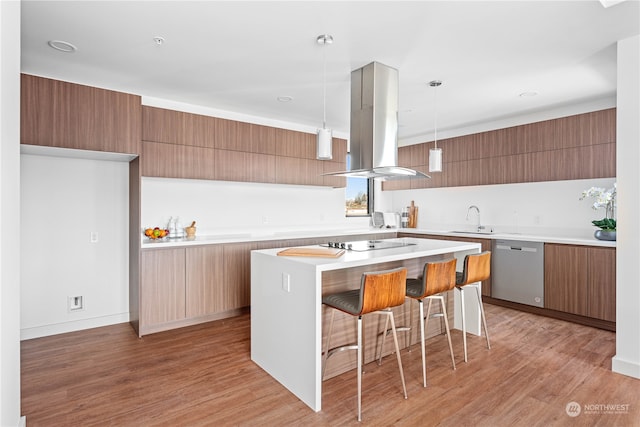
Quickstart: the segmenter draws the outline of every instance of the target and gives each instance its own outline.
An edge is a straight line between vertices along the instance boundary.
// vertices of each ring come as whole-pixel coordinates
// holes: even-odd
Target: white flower
[[[584,198],[589,197],[596,199],[592,206],[592,209],[596,210],[600,208],[603,208],[611,210],[615,206],[615,202],[617,187],[617,183],[614,183],[612,188],[605,190],[605,188],[597,187],[592,187],[582,192],[580,200],[586,199]]]

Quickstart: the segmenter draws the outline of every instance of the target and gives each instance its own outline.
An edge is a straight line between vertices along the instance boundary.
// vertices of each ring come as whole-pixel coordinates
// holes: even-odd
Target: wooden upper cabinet
[[[279,156],[307,159],[316,159],[316,135],[302,132],[282,129],[276,129],[276,154]]]
[[[142,140],[144,141],[214,148],[214,143],[216,135],[216,127],[217,123],[215,118],[211,117],[177,111],[147,106],[142,106]]]
[[[21,74],[21,143],[25,144],[78,149],[134,154],[140,154],[141,126],[141,100],[139,96],[29,75]]]
[[[409,184],[397,182],[383,184],[382,190],[482,185],[616,177],[616,144],[615,140],[616,108],[594,112],[446,139],[437,142],[443,153],[443,173],[433,175],[433,180],[415,180]],[[434,146],[433,141],[398,148],[398,165],[421,170],[428,164],[428,150]]]

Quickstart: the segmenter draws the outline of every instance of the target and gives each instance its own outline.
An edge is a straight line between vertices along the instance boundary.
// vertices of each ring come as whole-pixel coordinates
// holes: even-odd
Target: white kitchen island
[[[315,411],[321,411],[322,384],[323,294],[341,290],[359,288],[361,274],[365,271],[377,271],[400,266],[408,267],[410,277],[417,275],[426,261],[454,257],[458,258],[458,270],[462,270],[462,260],[466,254],[480,252],[480,244],[474,243],[412,238],[385,239],[385,242],[400,242],[406,244],[400,247],[367,251],[347,251],[338,258],[277,256],[283,248],[251,251],[251,359]],[[478,335],[480,331],[480,320],[474,292],[465,293],[467,328],[468,332]],[[459,325],[457,313],[454,328]],[[454,305],[457,312],[459,305],[456,301]]]

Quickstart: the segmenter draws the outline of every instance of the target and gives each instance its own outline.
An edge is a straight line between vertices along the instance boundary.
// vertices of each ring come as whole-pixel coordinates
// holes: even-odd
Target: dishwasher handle
[[[520,245],[521,246],[496,244],[494,249],[503,250],[519,251],[528,252],[537,252],[537,248],[535,247],[528,247]]]

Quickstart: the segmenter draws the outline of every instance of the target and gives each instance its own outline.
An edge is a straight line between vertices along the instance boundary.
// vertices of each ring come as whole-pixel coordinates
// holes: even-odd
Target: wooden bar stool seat
[[[407,268],[398,268],[379,272],[363,273],[361,280],[360,289],[341,292],[324,296],[322,302],[327,306],[333,308],[325,347],[323,365],[323,374],[328,357],[336,352],[346,349],[357,349],[357,373],[358,401],[357,405],[358,421],[361,421],[362,368],[363,358],[362,327],[362,316],[369,313],[384,315],[390,320],[395,344],[398,365],[405,399],[407,395],[393,314],[390,308],[401,305],[405,302]],[[357,343],[330,349],[330,341],[333,325],[336,309],[353,316],[357,316]]]
[[[417,301],[419,305],[420,321],[421,347],[423,370],[423,386],[427,387],[426,362],[426,355],[425,332],[428,327],[428,323],[431,311],[431,305],[434,300],[438,300],[441,305],[442,318],[444,321],[449,347],[453,369],[456,369],[450,332],[446,308],[445,298],[443,294],[455,288],[456,284],[456,259],[452,259],[438,262],[427,262],[424,266],[422,278],[412,279],[414,278],[407,279],[407,285],[406,296]],[[426,317],[424,313],[424,300],[429,300]],[[409,345],[411,347],[411,335]]]
[[[488,330],[482,301],[481,290],[481,281],[488,279],[490,276],[491,254],[490,250],[477,254],[467,255],[464,260],[464,264],[463,271],[456,273],[456,288],[460,293],[460,304],[461,310],[463,339],[464,355],[464,361],[467,362],[467,347],[466,326],[465,313],[464,290],[472,287],[476,290],[482,324],[484,327],[487,345],[487,349],[491,349],[490,344]]]

